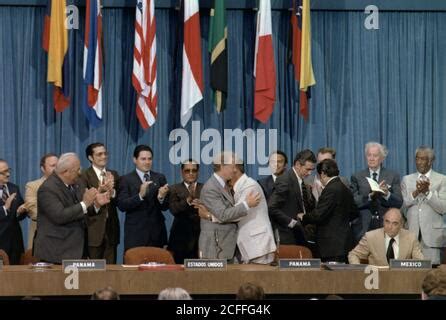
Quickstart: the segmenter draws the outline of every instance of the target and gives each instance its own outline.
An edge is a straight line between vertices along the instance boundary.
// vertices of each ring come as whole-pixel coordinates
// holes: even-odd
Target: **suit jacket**
[[[57,175],[53,172],[43,183],[38,190],[37,198],[38,208],[37,224],[38,228],[34,246],[34,254],[38,259],[55,263],[60,263],[65,259],[82,259],[84,251],[86,226],[84,213],[80,202],[82,198],[84,190],[78,185],[75,186],[75,196]],[[94,214],[94,209],[89,213]]]
[[[174,220],[170,232],[168,249],[173,252],[176,263],[183,263],[185,258],[198,258],[198,241],[200,233],[200,218],[198,215],[198,210],[188,204],[186,200],[189,195],[189,191],[183,182],[170,186],[169,205],[170,211],[174,217]],[[203,185],[203,184],[197,182],[194,196],[199,199]]]
[[[348,258],[350,264],[360,264],[360,260],[364,259],[368,259],[368,263],[371,265],[382,266],[387,266],[388,264],[386,256],[385,237],[384,229],[380,228],[367,232],[360,241],[358,245],[349,253]],[[402,228],[399,233],[399,250],[398,259],[413,259],[422,260],[424,257],[421,251],[420,245],[414,234]]]
[[[368,196],[371,191],[371,189],[366,177],[370,177],[370,172],[368,168],[352,175],[351,180],[351,189],[353,193],[356,204],[361,212],[372,214],[371,211],[374,205],[380,216],[384,215],[388,208],[401,208],[403,202],[400,184],[400,179],[399,174],[381,167],[380,172],[378,179],[378,182],[385,180],[386,184],[390,185],[389,192],[390,190],[390,198],[387,200],[382,196],[373,201],[369,201]]]
[[[338,176],[329,181],[322,192],[316,207],[313,211],[306,213],[303,217],[303,224],[314,224],[317,226],[316,239],[321,257],[325,257],[346,256],[353,246],[353,238],[352,231],[350,227],[350,221],[358,217],[358,210],[354,202],[353,196],[350,190],[344,184]]]
[[[274,236],[269,218],[267,203],[260,186],[256,181],[244,174],[238,180],[234,186],[234,199],[236,203],[245,201],[247,196],[252,192],[258,192],[261,196],[261,201],[257,206],[249,209],[248,211],[248,215],[240,219],[238,223],[238,229],[237,244],[241,254],[243,262],[248,262],[253,259],[263,256],[276,251],[276,246]]]
[[[201,219],[201,228],[199,242],[199,249],[203,258],[216,259],[233,259],[235,252],[237,237],[237,227],[236,223],[230,222],[247,215],[248,212],[243,203],[235,205],[232,195],[220,185],[219,181],[212,175],[205,184],[202,189],[200,199],[208,209],[221,223],[215,223],[209,220]]]
[[[277,178],[273,188],[273,192],[268,203],[270,217],[274,228],[278,229],[280,244],[305,244],[301,242],[304,238],[304,232],[297,216],[298,213],[304,213],[303,204],[299,182],[293,168],[292,168]],[[308,208],[307,212],[314,210],[314,199],[311,193],[311,188],[307,187],[310,208]],[[298,221],[295,228],[291,229],[288,226],[293,218]]]
[[[19,264],[21,255],[24,251],[23,239],[21,229],[18,221],[24,219],[26,215],[17,216],[17,209],[24,203],[18,186],[12,183],[7,183],[7,188],[10,195],[16,192],[16,197],[12,202],[9,210],[5,212],[3,201],[0,198],[0,249],[3,249],[8,255],[11,264]]]
[[[268,201],[273,191],[274,183],[273,177],[274,176],[270,175],[268,177],[261,179],[257,180],[260,185],[262,189],[266,199],[266,201]]]
[[[37,193],[39,188],[46,179],[42,177],[36,180],[28,182],[25,187],[25,203],[27,211],[28,216],[31,220],[28,231],[28,249],[32,249],[33,245],[34,237],[36,232],[37,226]]]
[[[120,229],[118,216],[116,206],[117,191],[115,197],[111,199],[110,203],[101,207],[96,215],[91,215],[87,216],[88,240],[88,245],[94,247],[100,246],[103,242],[106,233],[107,231],[107,237],[110,245],[115,246],[119,243],[119,233]],[[88,188],[99,188],[99,180],[92,166],[82,172],[80,179],[83,187]],[[115,185],[115,190],[119,189],[119,176],[117,172],[113,170],[105,169],[113,174]]]
[[[167,183],[164,175],[150,170],[150,176],[153,183],[148,186],[146,194],[142,200],[140,199],[139,192],[142,181],[135,170],[128,174],[120,178],[117,203],[120,210],[126,213],[124,229],[124,250],[140,246],[149,246],[162,247],[167,244],[167,232],[165,224],[165,218],[162,212],[168,209],[169,203],[169,196],[167,195],[161,204],[157,197],[159,188]]]
[[[446,247],[446,225],[444,221],[444,214],[446,211],[446,176],[431,170],[430,179],[430,187],[431,195],[428,200],[425,195],[420,194],[413,200],[412,193],[416,188],[416,182],[418,179],[418,173],[407,175],[402,178],[401,188],[403,193],[405,214],[407,218],[408,226],[409,230],[418,236],[420,230],[424,243],[430,247]]]

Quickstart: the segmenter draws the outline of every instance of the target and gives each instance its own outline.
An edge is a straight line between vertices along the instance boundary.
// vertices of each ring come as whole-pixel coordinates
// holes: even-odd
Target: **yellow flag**
[[[65,55],[67,54],[68,48],[68,31],[65,25],[66,13],[66,0],[55,0],[57,1],[52,1],[51,6],[50,35],[49,42],[48,58],[47,81],[50,82],[54,82],[54,85],[58,87],[62,87],[63,82],[62,69]]]
[[[310,0],[303,0],[302,5],[302,29],[301,52],[301,67],[300,80],[299,82],[301,91],[307,91],[308,87],[314,85],[316,82],[314,76],[311,57],[311,29],[310,6]]]

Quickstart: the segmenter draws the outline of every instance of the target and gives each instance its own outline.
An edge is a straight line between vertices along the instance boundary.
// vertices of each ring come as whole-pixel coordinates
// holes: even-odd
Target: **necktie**
[[[103,171],[101,171],[101,179],[100,183],[102,186],[105,182],[106,174],[105,170]]]
[[[8,197],[8,195],[7,191],[6,186],[2,185],[1,187],[0,185],[0,190],[4,191],[2,192],[2,196],[1,199],[3,203],[5,203]]]
[[[377,172],[373,172],[372,175],[373,181],[374,179],[377,183],[378,182],[377,177]]]
[[[76,196],[76,191],[73,185],[69,185],[68,188],[69,188],[71,195],[72,193],[73,198],[75,201],[76,204],[78,201],[77,194]]]
[[[144,181],[146,182],[150,181],[150,175],[147,173],[145,173],[144,176]]]
[[[393,238],[391,238],[388,246],[386,256],[386,257],[389,264],[390,259],[394,259],[395,257],[394,255],[393,244],[395,241],[395,239]]]
[[[195,185],[196,184],[193,183],[189,184],[188,188],[190,196],[193,198],[195,198]]]
[[[303,210],[304,208],[305,213],[310,209],[310,205],[308,196],[308,192],[307,187],[304,182],[303,179],[301,183],[302,199],[304,207]]]
[[[228,185],[230,184],[225,184],[225,189],[233,198],[233,193],[234,195],[232,188]]]

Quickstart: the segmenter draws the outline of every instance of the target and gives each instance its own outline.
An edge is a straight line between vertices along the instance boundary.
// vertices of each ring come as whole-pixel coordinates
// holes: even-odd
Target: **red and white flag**
[[[183,2],[184,6],[184,35],[182,77],[181,102],[181,124],[184,128],[191,117],[193,108],[197,103],[203,99],[203,86],[201,46],[200,26],[199,5],[198,0],[188,0]]]
[[[141,126],[146,129],[153,125],[156,121],[157,111],[156,58],[156,30],[154,0],[138,0],[136,7],[135,34],[134,51],[134,59],[132,79],[132,83],[137,93],[136,113]]]
[[[276,75],[274,57],[272,36],[271,15],[271,5],[270,0],[260,0],[259,10],[257,16],[257,27],[255,53],[254,73],[255,81],[254,108],[254,114],[255,118],[265,124],[273,112],[276,96]]]

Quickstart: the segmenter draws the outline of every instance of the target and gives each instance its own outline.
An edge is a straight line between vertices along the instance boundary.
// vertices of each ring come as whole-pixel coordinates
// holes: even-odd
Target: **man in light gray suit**
[[[236,205],[228,183],[234,174],[236,156],[230,152],[223,152],[215,157],[213,163],[214,173],[205,184],[202,189],[200,196],[200,201],[209,212],[206,219],[201,219],[201,230],[199,240],[199,250],[201,258],[218,259],[226,259],[231,262],[234,258],[237,239],[237,224],[232,221],[247,215],[249,208],[257,206],[260,200],[260,193],[251,193],[247,196],[246,200]],[[202,211],[203,207],[198,210]]]
[[[387,155],[387,150],[385,146],[376,142],[370,142],[365,145],[365,156],[369,167],[352,175],[351,180],[351,187],[357,207],[360,211],[360,215],[358,219],[352,223],[352,226],[356,242],[360,240],[366,232],[383,227],[383,216],[388,208],[401,208],[403,202],[400,185],[400,176],[396,172],[382,168],[382,163]],[[374,191],[373,193],[369,184],[366,178],[370,178],[379,183],[380,192]]]
[[[432,170],[432,164],[435,158],[434,150],[428,147],[422,146],[416,149],[416,155],[415,159],[417,172],[403,177],[401,187],[404,199],[404,209],[407,219],[409,230],[413,232],[418,238],[421,244],[423,253],[426,258],[431,260],[433,264],[440,264],[446,243],[446,226],[443,218],[446,211],[446,176],[438,173]]]

